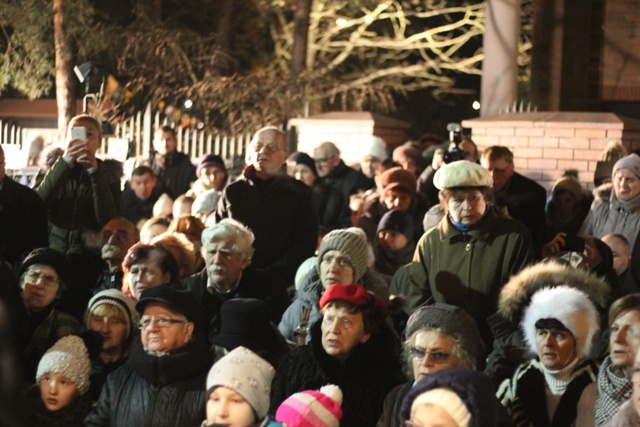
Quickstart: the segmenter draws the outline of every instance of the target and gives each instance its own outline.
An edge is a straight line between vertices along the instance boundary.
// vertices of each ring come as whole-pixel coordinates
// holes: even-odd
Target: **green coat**
[[[437,302],[451,304],[465,309],[478,323],[483,336],[488,340],[486,318],[497,310],[498,296],[503,285],[509,280],[510,276],[517,273],[528,264],[532,256],[531,237],[526,227],[517,221],[499,215],[491,208],[479,227],[464,234],[454,228],[446,215],[438,225],[424,234],[418,243],[410,269],[410,284],[407,299],[411,312],[423,305]]]
[[[97,170],[91,172],[79,165],[72,168],[60,157],[49,171],[42,182],[36,189],[37,194],[44,200],[47,212],[49,231],[49,246],[54,249],[66,254],[79,254],[84,251],[83,234],[92,231],[97,234],[105,224],[119,214],[119,188],[110,185],[106,174],[99,161]]]

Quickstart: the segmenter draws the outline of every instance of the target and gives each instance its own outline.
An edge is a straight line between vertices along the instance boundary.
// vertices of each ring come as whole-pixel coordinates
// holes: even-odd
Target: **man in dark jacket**
[[[151,153],[149,163],[160,183],[169,196],[174,199],[190,190],[191,183],[197,179],[195,171],[196,169],[187,155],[176,150],[177,146],[177,139],[175,131],[171,126],[164,126],[156,131],[153,143],[155,151]]]
[[[145,165],[136,167],[132,172],[131,179],[126,183],[122,194],[121,205],[122,216],[137,225],[142,220],[150,219],[153,215],[153,206],[163,192],[161,186],[158,182],[157,178],[151,168]]]
[[[481,165],[490,171],[493,181],[493,188],[497,206],[507,208],[509,216],[523,223],[528,229],[532,237],[532,244],[535,256],[539,255],[546,236],[546,220],[545,209],[547,194],[545,189],[534,181],[521,175],[514,171],[513,153],[508,148],[501,146],[493,146],[484,150],[481,157]]]
[[[219,326],[219,315],[223,303],[233,298],[255,298],[266,302],[271,310],[270,319],[277,324],[289,303],[285,285],[279,277],[259,269],[255,269],[250,266],[253,248],[254,235],[248,228],[232,219],[224,219],[218,223],[204,230],[202,234],[202,255],[205,260],[206,266],[202,271],[187,278],[184,282],[184,287],[200,302],[208,324],[211,328],[208,332]]]
[[[48,246],[48,238],[47,221],[44,203],[33,190],[12,180],[11,178],[6,176],[5,163],[5,154],[0,144],[0,256],[13,265],[20,261],[21,255],[29,253],[35,248]]]
[[[283,167],[288,156],[285,134],[275,127],[266,127],[257,132],[247,148],[247,166],[239,179],[225,188],[219,201],[215,214],[215,223],[225,218],[233,218],[250,228],[255,235],[254,254],[252,258],[252,265],[258,268],[263,268],[279,276],[288,284],[292,284],[297,268],[304,260],[313,255],[317,243],[318,223],[311,196],[311,190],[305,184],[287,176]]]
[[[346,165],[340,157],[340,151],[335,144],[328,142],[324,142],[317,146],[313,151],[313,155],[318,175],[321,181],[326,185],[339,189],[345,198],[345,200],[349,200],[349,196],[367,188],[371,185],[367,178],[363,173],[352,168]]]

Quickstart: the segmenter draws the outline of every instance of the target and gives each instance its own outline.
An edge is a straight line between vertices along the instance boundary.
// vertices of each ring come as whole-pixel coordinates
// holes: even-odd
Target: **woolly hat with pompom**
[[[339,427],[342,411],[341,407],[343,395],[341,389],[335,385],[327,385],[322,387],[318,391],[312,390],[307,390],[294,394],[285,400],[278,408],[276,414],[276,420],[284,423],[289,427]]]

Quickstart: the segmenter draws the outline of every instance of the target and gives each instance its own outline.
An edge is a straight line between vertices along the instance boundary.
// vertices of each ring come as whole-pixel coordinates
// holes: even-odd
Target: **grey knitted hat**
[[[449,335],[459,338],[462,349],[468,353],[471,358],[476,362],[483,357],[482,344],[479,330],[476,321],[463,309],[452,305],[441,303],[437,303],[430,305],[421,307],[415,311],[413,313],[408,320],[405,331],[405,335],[407,339],[420,329],[425,327],[436,328]]]
[[[355,227],[350,228],[335,230],[327,234],[323,239],[320,245],[317,260],[317,267],[320,272],[320,265],[326,252],[333,250],[341,251],[349,260],[353,269],[354,277],[354,282],[359,280],[365,273],[367,266],[367,242],[365,233],[362,229]]]
[[[59,374],[69,378],[75,383],[78,388],[80,396],[84,394],[89,390],[90,382],[91,365],[88,352],[83,340],[79,337],[74,335],[70,335],[64,337],[59,340],[50,348],[46,352],[39,362],[36,375],[37,383],[47,373],[51,372]]]
[[[624,168],[628,169],[633,173],[640,179],[640,156],[634,153],[631,154],[620,159],[614,164],[612,171],[612,177],[618,169]]]
[[[269,407],[271,383],[275,374],[274,368],[266,361],[245,347],[240,346],[230,352],[215,363],[209,372],[206,383],[208,396],[215,388],[220,386],[231,389],[243,397],[255,411],[260,421],[267,415]]]
[[[121,311],[127,321],[127,334],[125,339],[128,339],[132,331],[138,323],[139,317],[135,309],[135,305],[134,301],[122,292],[116,289],[108,289],[98,293],[92,297],[88,304],[88,308],[85,317],[85,323],[88,328],[89,326],[89,318],[92,311],[98,306],[104,304],[108,304],[116,308]]]

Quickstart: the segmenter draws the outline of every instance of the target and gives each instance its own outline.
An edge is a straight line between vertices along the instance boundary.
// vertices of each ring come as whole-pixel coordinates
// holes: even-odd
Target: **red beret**
[[[382,317],[386,317],[387,313],[387,308],[383,302],[376,296],[369,292],[361,285],[353,283],[352,284],[342,285],[336,284],[329,286],[321,298],[319,304],[321,310],[330,302],[336,300],[342,300],[354,304],[361,310],[369,315],[372,310],[380,313]]]

